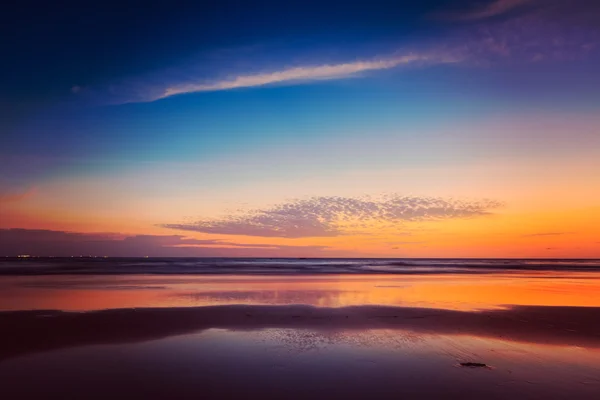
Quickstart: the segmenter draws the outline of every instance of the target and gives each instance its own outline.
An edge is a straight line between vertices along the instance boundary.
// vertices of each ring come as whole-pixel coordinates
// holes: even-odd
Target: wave
[[[284,259],[274,258],[266,259],[244,258],[97,258],[93,257],[55,258],[34,257],[30,258],[6,258],[0,259],[0,275],[73,275],[88,274],[109,275],[132,274],[192,274],[196,275],[211,274],[275,275],[362,274],[472,274],[504,271],[561,271],[600,272],[600,260],[548,259]]]

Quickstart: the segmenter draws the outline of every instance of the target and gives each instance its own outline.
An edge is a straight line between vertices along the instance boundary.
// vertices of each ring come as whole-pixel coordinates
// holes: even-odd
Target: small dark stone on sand
[[[483,363],[469,362],[460,363],[460,365],[463,367],[478,368],[487,367],[487,365]]]

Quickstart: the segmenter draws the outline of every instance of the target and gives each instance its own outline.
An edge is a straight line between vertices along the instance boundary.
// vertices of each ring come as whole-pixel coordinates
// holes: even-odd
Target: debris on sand
[[[483,363],[469,362],[463,362],[465,363],[460,363],[460,366],[464,367],[475,368],[488,368],[488,366],[487,365]]]

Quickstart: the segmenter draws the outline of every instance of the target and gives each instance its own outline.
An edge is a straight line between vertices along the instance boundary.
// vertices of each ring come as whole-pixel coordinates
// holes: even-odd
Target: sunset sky
[[[0,63],[0,255],[355,257],[513,257],[600,258],[600,1],[576,0],[253,1],[204,1],[184,6],[173,1],[136,2],[124,0],[117,4],[78,2],[30,7],[25,0],[0,13],[0,49],[6,62]]]

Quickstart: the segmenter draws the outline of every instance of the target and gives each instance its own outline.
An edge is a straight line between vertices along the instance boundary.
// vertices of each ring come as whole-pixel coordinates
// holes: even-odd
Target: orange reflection
[[[176,307],[230,304],[305,304],[324,307],[339,307],[357,305],[385,305],[463,310],[490,309],[511,305],[536,305],[600,307],[600,281],[596,275],[570,272],[534,272],[505,274],[402,276],[302,276],[280,277],[226,276],[110,276],[7,277],[0,281],[0,310],[42,309],[85,310],[143,307]]]

